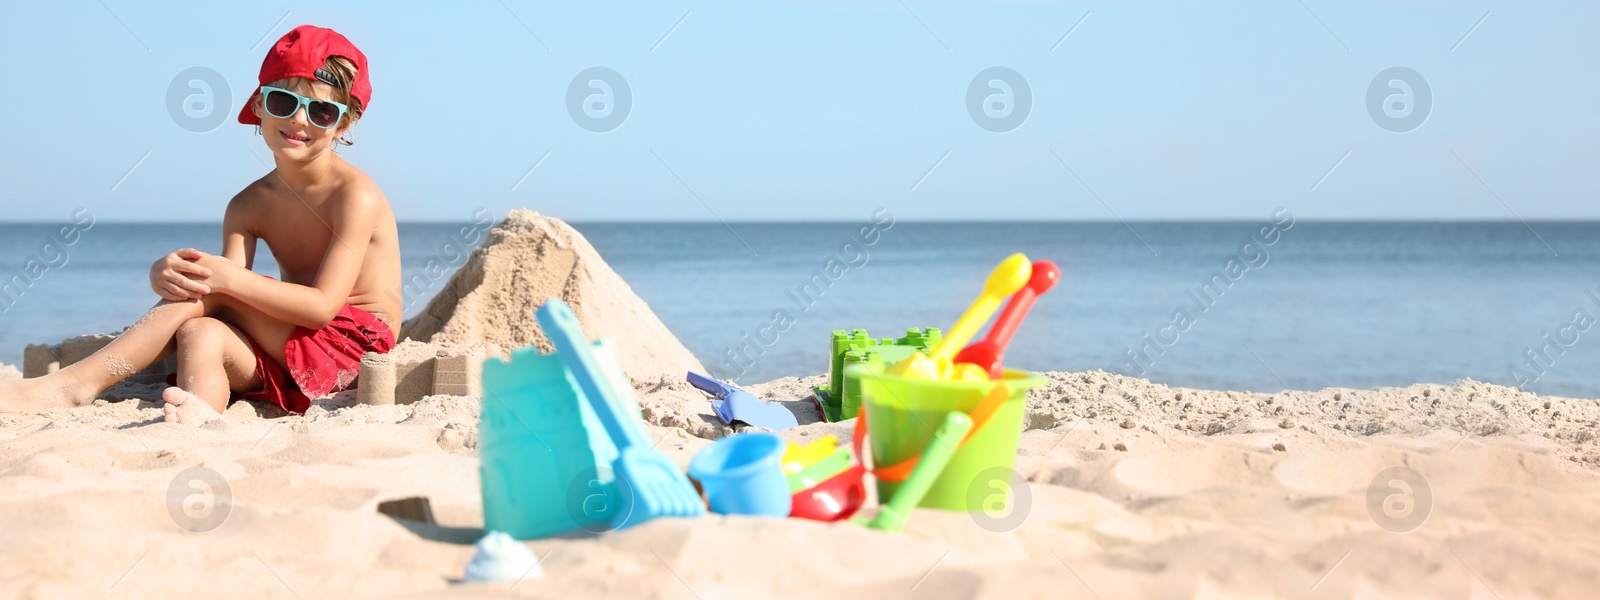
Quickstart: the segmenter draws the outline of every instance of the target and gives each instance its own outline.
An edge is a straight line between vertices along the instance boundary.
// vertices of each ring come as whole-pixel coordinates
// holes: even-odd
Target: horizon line
[[[977,219],[896,219],[894,224],[963,224],[986,225],[1051,224],[1107,224],[1114,225],[1131,224],[1256,223],[1261,219],[1227,218],[1196,218],[1192,219],[1063,219],[1037,220]],[[1503,219],[1477,218],[1330,218],[1296,217],[1295,223],[1310,222],[1330,224],[1504,224],[1536,223],[1541,224],[1600,224],[1600,217],[1588,218],[1507,218]],[[828,224],[859,224],[860,220],[831,219],[777,220],[683,220],[673,219],[651,220],[561,220],[570,224],[637,225],[711,225]],[[97,220],[95,224],[120,225],[221,225],[223,221],[187,220]],[[454,225],[463,221],[441,220],[396,220],[399,225]],[[27,220],[0,220],[0,225],[58,225],[61,221]],[[496,223],[503,221],[505,217],[498,217]]]

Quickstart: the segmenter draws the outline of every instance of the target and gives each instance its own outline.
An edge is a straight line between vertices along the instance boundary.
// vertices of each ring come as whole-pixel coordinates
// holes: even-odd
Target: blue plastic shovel
[[[775,403],[764,402],[738,387],[723,383],[691,371],[687,375],[687,381],[696,388],[715,397],[712,403],[714,412],[726,422],[741,421],[750,425],[772,430],[779,430],[799,426],[796,417],[786,408]]]
[[[535,312],[538,321],[619,451],[619,456],[613,465],[620,502],[612,526],[619,529],[662,516],[698,516],[704,514],[705,506],[684,472],[666,456],[654,450],[641,433],[645,429],[628,421],[635,416],[625,414],[618,390],[613,389],[591,352],[591,347],[574,312],[563,300],[552,298]]]

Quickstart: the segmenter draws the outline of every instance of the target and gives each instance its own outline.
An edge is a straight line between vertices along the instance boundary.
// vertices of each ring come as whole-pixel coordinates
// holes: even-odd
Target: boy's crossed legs
[[[179,326],[174,339],[178,358],[177,387],[170,387],[162,394],[167,403],[164,409],[167,422],[198,423],[220,417],[220,411],[225,409],[232,392],[248,391],[261,387],[264,381],[256,374],[256,359],[243,331],[238,327],[216,317],[203,316],[190,319]]]
[[[211,294],[197,300],[160,302],[110,344],[85,359],[41,378],[0,383],[0,411],[23,411],[84,405],[123,379],[176,352],[178,361],[178,388],[170,388],[162,395],[169,404],[164,408],[168,422],[197,423],[220,416],[233,392],[257,389],[264,383],[256,371],[256,359],[246,335],[280,366],[286,364],[282,349],[297,326],[277,320],[244,303],[224,294]]]

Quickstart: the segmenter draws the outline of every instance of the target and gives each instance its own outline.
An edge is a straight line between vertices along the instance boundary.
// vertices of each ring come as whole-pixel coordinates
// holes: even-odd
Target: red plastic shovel
[[[1049,290],[1060,280],[1060,270],[1052,261],[1033,261],[1031,276],[1026,285],[1015,293],[996,319],[986,338],[965,347],[958,353],[953,362],[958,363],[970,363],[985,369],[994,381],[1002,377],[1002,362],[1005,351],[1020,325],[1038,298]]]

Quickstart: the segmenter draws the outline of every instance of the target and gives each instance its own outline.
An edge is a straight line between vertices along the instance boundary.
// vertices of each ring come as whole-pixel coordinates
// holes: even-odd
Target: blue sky
[[[227,198],[266,170],[270,155],[249,127],[232,122],[271,42],[296,25],[310,23],[339,29],[365,51],[372,63],[374,100],[344,156],[378,180],[401,220],[469,221],[479,205],[497,213],[524,206],[571,220],[859,220],[881,205],[905,219],[1100,220],[1264,219],[1279,205],[1313,219],[1597,219],[1595,168],[1600,161],[1599,6],[1584,2],[1418,2],[1244,1],[1219,3],[1019,2],[976,5],[924,1],[709,3],[538,3],[516,0],[406,5],[374,2],[176,4],[73,0],[0,6],[0,51],[13,58],[0,163],[0,221],[65,221],[75,205],[111,221],[218,221]],[[597,134],[568,113],[568,87],[579,72],[600,65],[623,76],[634,100],[622,126]],[[1021,74],[1033,99],[1025,121],[1003,134],[985,129],[967,106],[968,87],[979,72],[999,65]],[[1423,77],[1433,98],[1420,127],[1391,132],[1369,110],[1368,88],[1379,72],[1400,65]],[[170,116],[168,92],[178,74],[195,66],[221,74],[231,97],[220,127],[195,133]]]

